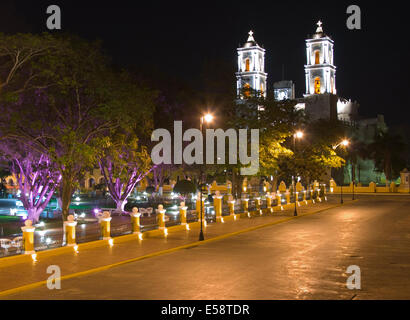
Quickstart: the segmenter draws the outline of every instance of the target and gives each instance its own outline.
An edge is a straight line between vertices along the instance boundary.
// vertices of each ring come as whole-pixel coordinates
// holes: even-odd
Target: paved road
[[[359,196],[360,201],[298,219],[249,232],[189,249],[185,249],[172,253],[131,263],[105,271],[81,277],[63,281],[61,290],[52,290],[42,287],[3,298],[24,299],[353,299],[410,299],[410,197]],[[361,268],[362,290],[350,290],[346,288],[346,270],[349,265],[357,265]]]

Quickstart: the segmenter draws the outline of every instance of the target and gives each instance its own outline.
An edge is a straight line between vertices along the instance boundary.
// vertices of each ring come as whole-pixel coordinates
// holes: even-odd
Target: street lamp
[[[200,165],[200,179],[199,183],[200,189],[200,228],[199,241],[203,241],[204,240],[203,227],[203,210],[202,191],[202,174],[203,176],[202,169],[202,165]],[[203,133],[203,124],[212,122],[213,118],[213,114],[208,113],[200,117],[200,130],[202,135]]]
[[[292,185],[293,191],[295,198],[294,215],[295,216],[297,216],[297,194],[295,188],[295,178],[296,177],[292,176]],[[301,139],[303,136],[303,132],[301,131],[297,131],[293,136],[293,142],[294,150],[293,150],[296,155],[296,139]]]
[[[334,146],[333,147],[334,151],[335,150],[341,145],[345,147],[347,147],[349,144],[349,140],[345,139],[338,144]],[[343,171],[342,172],[342,181],[340,187],[340,192],[341,190],[340,196],[341,194],[340,203],[343,204]],[[343,167],[342,165],[341,169],[343,170]]]
[[[345,148],[349,143],[350,142],[346,139],[343,140],[338,144],[334,146],[333,147],[334,150],[341,145],[343,145]]]

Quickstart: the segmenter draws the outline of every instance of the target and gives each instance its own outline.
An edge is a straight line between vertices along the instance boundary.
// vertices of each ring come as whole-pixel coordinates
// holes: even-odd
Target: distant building
[[[293,82],[293,81],[286,80],[282,80],[282,81],[275,82],[273,85],[274,95],[275,100],[282,101],[282,100],[286,100],[295,99],[295,86]]]

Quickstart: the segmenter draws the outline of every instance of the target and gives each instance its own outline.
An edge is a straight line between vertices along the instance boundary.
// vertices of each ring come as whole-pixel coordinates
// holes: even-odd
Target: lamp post
[[[344,178],[343,172],[342,170],[342,177],[341,185],[340,187],[341,189],[340,196],[341,194],[340,203],[343,204],[343,186],[342,186]],[[342,169],[343,171],[343,166],[342,165]]]
[[[200,226],[199,241],[203,241],[204,240],[203,227],[203,210],[202,191],[203,184],[202,181],[202,174],[203,176],[202,167],[202,163],[200,166],[200,177],[199,181],[200,191]],[[209,123],[213,120],[213,116],[209,113],[200,117],[200,129],[202,135],[203,133],[203,126],[204,122]]]
[[[352,185],[352,200],[354,200],[354,193],[355,181],[353,178]]]
[[[295,188],[295,178],[296,177],[292,176],[292,186],[295,199],[294,214],[294,216],[297,216],[297,194]],[[303,136],[303,132],[301,131],[297,131],[293,136],[293,147],[295,155],[296,153],[296,138],[301,139]]]
[[[355,168],[352,160],[352,200],[354,200],[354,195],[355,179]]]
[[[340,145],[342,145],[346,148],[349,143],[350,142],[346,139],[344,139],[338,144],[332,147],[335,151]],[[340,186],[340,193],[341,197],[340,199],[340,203],[343,204],[343,175],[343,166],[341,166],[342,172],[342,180]]]

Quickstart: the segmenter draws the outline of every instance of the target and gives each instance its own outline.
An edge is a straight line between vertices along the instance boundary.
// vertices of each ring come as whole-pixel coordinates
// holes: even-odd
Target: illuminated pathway
[[[187,249],[130,263],[104,271],[63,281],[61,290],[49,290],[44,286],[2,298],[11,299],[310,299],[410,299],[410,197],[360,196],[360,201],[314,214]],[[346,268],[350,265],[359,265],[362,275],[362,290],[348,290],[346,286]]]

